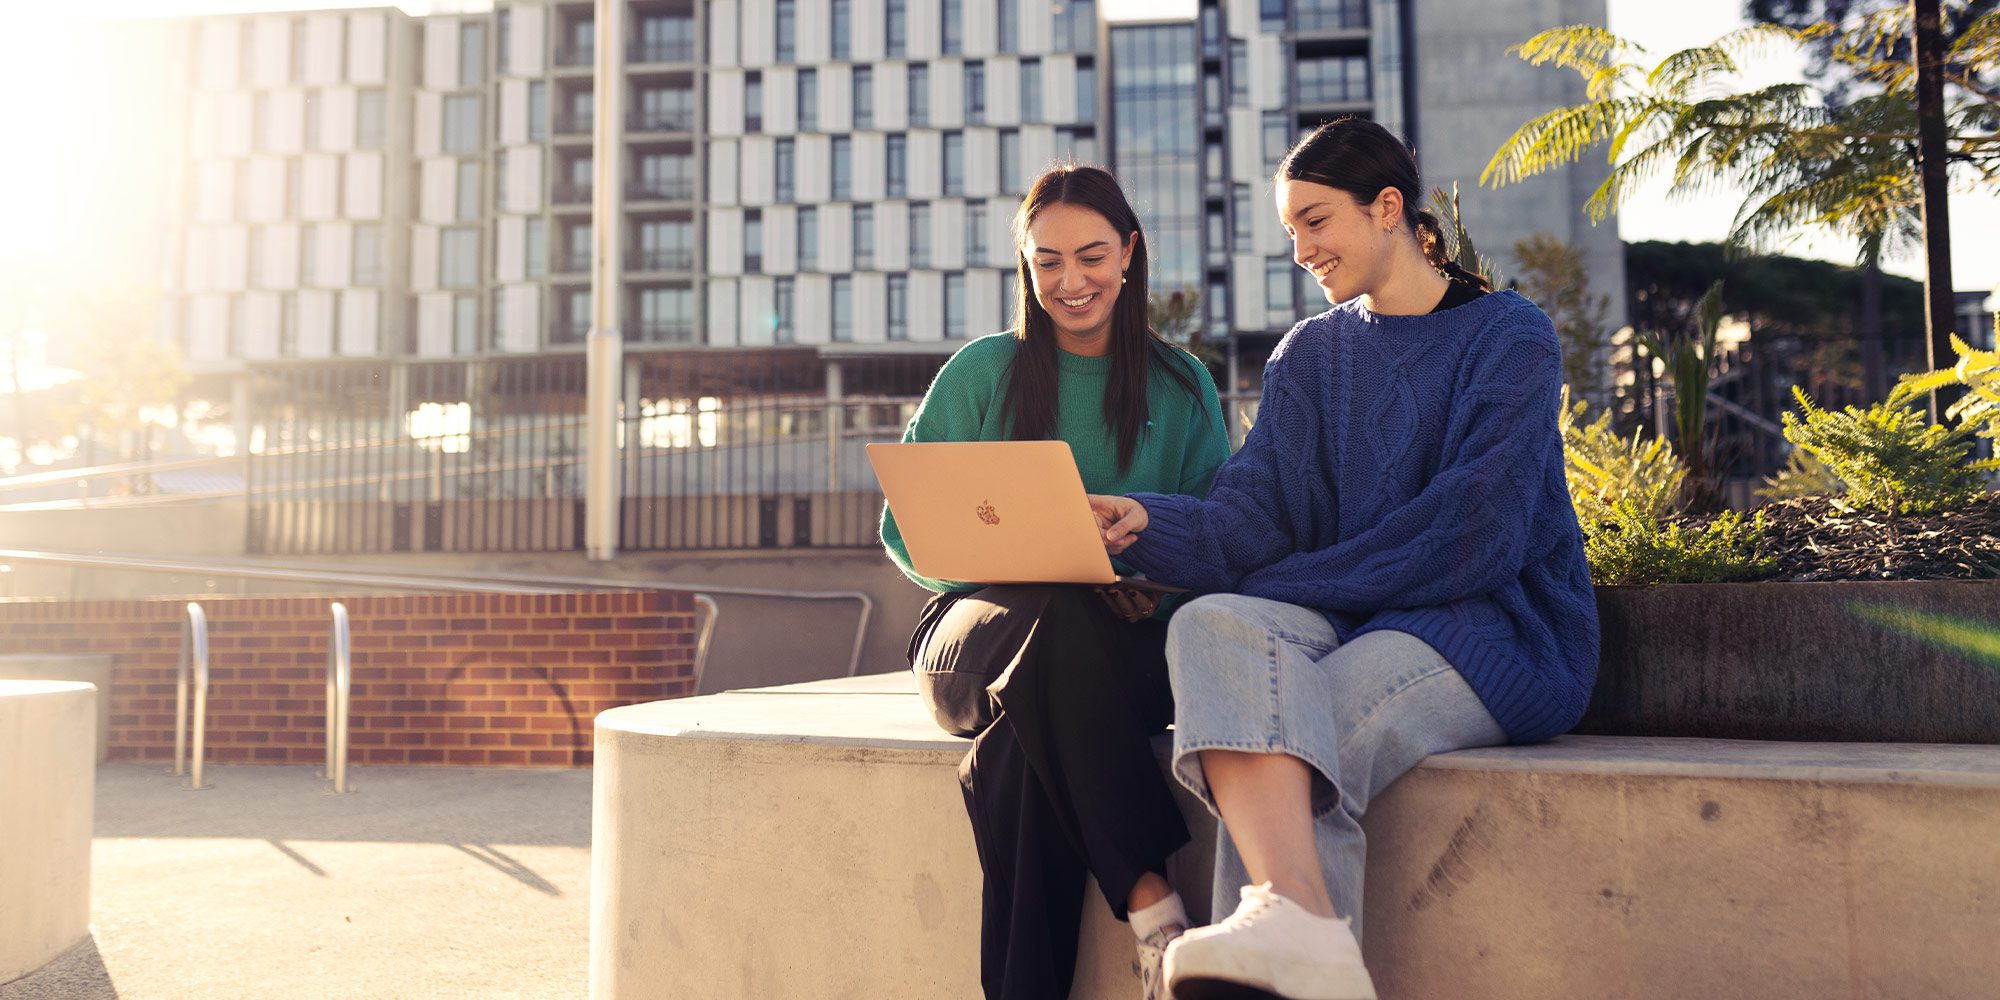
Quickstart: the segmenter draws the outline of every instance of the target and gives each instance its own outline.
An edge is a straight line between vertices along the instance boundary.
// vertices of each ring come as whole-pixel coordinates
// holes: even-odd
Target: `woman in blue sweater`
[[[1181,608],[1169,627],[1168,656],[1176,702],[1174,773],[1224,821],[1214,890],[1218,924],[1189,931],[1166,950],[1166,979],[1176,1000],[1255,996],[1344,1000],[1376,996],[1358,950],[1365,848],[1360,820],[1371,798],[1431,752],[1548,739],[1569,729],[1584,710],[1595,677],[1599,630],[1580,529],[1567,495],[1557,418],[1562,370],[1558,338],[1542,310],[1447,261],[1437,219],[1418,209],[1419,171],[1403,143],[1376,123],[1348,118],[1321,126],[1288,152],[1275,179],[1277,206],[1297,263],[1312,273],[1335,308],[1296,325],[1268,360],[1259,417],[1243,448],[1219,470],[1207,499],[1151,493],[1092,497],[1110,549],[1147,576],[1206,594]]]

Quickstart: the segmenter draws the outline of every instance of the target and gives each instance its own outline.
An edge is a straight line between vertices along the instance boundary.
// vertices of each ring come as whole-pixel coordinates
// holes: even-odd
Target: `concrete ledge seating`
[[[1383,1000],[1590,998],[1992,998],[2000,972],[2000,747],[1567,737],[1539,746],[1466,751],[1432,758],[1382,796],[1371,811],[1366,950]],[[954,771],[968,744],[937,732],[905,672],[744,691],[613,709],[596,718],[590,989],[593,998],[977,998],[978,869]],[[1075,999],[1136,998],[1129,933],[1090,890]],[[1205,911],[1213,821],[1184,799],[1199,840],[1175,859],[1171,873],[1198,915]]]
[[[96,700],[96,762],[108,760],[111,730],[111,698],[112,656],[103,654],[0,654],[0,680],[50,680],[79,681],[95,685],[98,693]]]
[[[94,806],[97,688],[80,682],[0,680],[0,985],[35,971],[90,935],[90,854]]]

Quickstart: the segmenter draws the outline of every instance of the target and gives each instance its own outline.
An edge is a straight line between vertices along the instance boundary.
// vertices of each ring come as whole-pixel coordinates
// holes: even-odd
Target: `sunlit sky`
[[[115,19],[267,10],[384,5],[340,0],[302,4],[271,0],[70,0],[10,12],[8,32],[0,33],[0,119],[10,122],[10,135],[30,138],[26,148],[0,158],[0,267],[43,284],[69,285],[88,273],[142,281],[154,276],[159,263],[158,243],[166,215],[161,190],[133,184],[132,161],[174,126],[170,119],[147,113],[142,98],[147,77],[164,71],[104,47],[105,35],[115,36]],[[1741,0],[1608,0],[1609,27],[1640,43],[1656,56],[1709,41],[1743,21]],[[1726,190],[1695,198],[1668,199],[1664,182],[1623,209],[1615,221],[1625,240],[1720,240],[1740,199]],[[1951,203],[1955,284],[1960,289],[2000,288],[2000,227],[2000,194],[1989,192],[1955,191]],[[1194,0],[1100,0],[1108,17],[1159,16],[1162,8]],[[1852,245],[1825,236],[1801,238],[1789,252],[1851,262]],[[413,0],[395,5],[415,13],[486,9],[489,0]],[[81,18],[114,20],[94,32],[88,54],[54,27]],[[1765,83],[1799,76],[1799,60],[1775,60],[1758,69],[1750,82]],[[1920,277],[1920,257],[1889,262],[1889,270]],[[81,87],[63,87],[80,65],[93,67]]]

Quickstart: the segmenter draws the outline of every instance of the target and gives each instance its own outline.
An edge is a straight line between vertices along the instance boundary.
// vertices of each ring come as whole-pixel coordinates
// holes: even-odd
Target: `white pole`
[[[620,268],[622,261],[622,156],[623,57],[622,0],[596,0],[594,34],[592,250],[592,326],[587,338],[587,427],[585,497],[585,546],[590,560],[604,561],[616,558],[621,487],[618,454],[619,409],[623,393]]]

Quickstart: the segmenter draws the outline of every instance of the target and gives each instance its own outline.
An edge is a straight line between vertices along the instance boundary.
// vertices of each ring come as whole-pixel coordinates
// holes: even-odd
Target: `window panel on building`
[[[444,97],[443,105],[442,148],[444,152],[465,155],[481,153],[483,140],[481,115],[483,102],[480,95],[455,94]]]
[[[378,88],[368,88],[358,92],[356,99],[354,146],[359,149],[380,149],[384,146],[386,135],[386,92]]]
[[[819,130],[818,113],[819,106],[818,81],[817,71],[812,68],[803,68],[798,71],[796,81],[796,131],[800,133],[815,132]]]
[[[1271,257],[1266,259],[1265,274],[1265,290],[1266,308],[1276,321],[1289,321],[1281,318],[1294,316],[1295,312],[1294,291],[1292,272],[1295,268],[1293,262],[1283,257]]]
[[[836,201],[844,201],[852,198],[853,187],[852,140],[850,136],[841,135],[832,137],[830,159],[830,189],[831,198]]]
[[[485,24],[480,20],[466,19],[459,24],[458,85],[467,88],[483,86],[485,79]]]
[[[593,225],[588,220],[569,223],[563,232],[564,243],[562,259],[558,269],[567,273],[581,273],[589,271],[592,263],[593,239]]]
[[[999,190],[1005,194],[1017,193],[1025,190],[1021,162],[1021,137],[1018,130],[1009,129],[1000,131],[998,138],[999,158]]]
[[[908,125],[913,128],[920,128],[929,125],[930,82],[927,64],[915,63],[906,67],[906,110]]]
[[[908,52],[908,17],[907,0],[885,0],[884,16],[885,52],[890,59],[904,58]]]
[[[380,225],[363,223],[353,226],[351,249],[351,281],[353,285],[368,286],[378,286],[383,280],[383,260],[382,229]]]
[[[964,339],[967,335],[966,312],[966,278],[964,272],[952,272],[945,275],[943,281],[944,316],[945,337],[952,339]]]
[[[931,266],[931,206],[924,202],[910,203],[908,217],[908,240],[909,266],[913,268],[927,268]]]
[[[965,136],[960,132],[947,132],[942,135],[942,189],[944,195],[954,197],[963,195],[966,189]]]
[[[873,269],[875,262],[875,230],[874,209],[872,205],[858,203],[853,210],[852,232],[853,248],[853,266],[857,269]]]
[[[902,134],[893,134],[886,137],[885,158],[885,183],[886,193],[889,198],[896,199],[906,197],[908,189],[908,176],[907,137]]]
[[[530,280],[543,278],[547,272],[547,242],[545,220],[539,217],[532,217],[525,220],[523,243],[524,265],[524,276]]]
[[[794,201],[796,196],[796,153],[795,140],[788,137],[776,140],[774,155],[774,193],[777,201],[788,203]]]
[[[853,29],[852,4],[853,0],[831,0],[830,21],[830,57],[835,60],[845,60],[850,58],[853,50],[852,39]]]
[[[469,288],[479,285],[480,232],[477,227],[453,226],[441,230],[439,242],[439,283],[444,288]]]
[[[479,341],[479,296],[472,294],[459,294],[452,297],[452,336],[453,354],[466,355],[479,353],[482,346]]]
[[[772,307],[771,322],[773,337],[777,343],[786,344],[796,342],[795,307],[795,279],[788,277],[779,277],[774,280],[772,291]]]
[[[885,316],[886,338],[891,341],[906,341],[910,339],[909,323],[910,309],[908,276],[903,274],[888,274],[886,278],[886,305]]]
[[[764,105],[762,72],[757,70],[749,70],[744,76],[744,130],[746,134],[762,132],[763,127]]]
[[[686,16],[646,14],[640,17],[638,24],[639,41],[635,52],[636,62],[693,62],[695,57],[694,20]]]
[[[746,275],[760,273],[763,269],[762,213],[754,208],[744,212],[743,237],[744,260],[743,270]]]
[[[481,175],[480,164],[474,160],[462,160],[457,163],[455,191],[455,216],[458,221],[469,221],[477,219],[480,213]]]
[[[812,206],[805,206],[798,209],[796,243],[797,269],[801,271],[818,270],[819,246],[819,216],[816,208]]]
[[[797,56],[797,0],[775,0],[773,44],[775,60],[782,63],[796,62]]]
[[[1038,123],[1044,121],[1042,98],[1042,64],[1039,58],[1028,58],[1021,61],[1019,68],[1020,98],[1020,120],[1024,123]]]
[[[1289,115],[1285,112],[1275,111],[1262,114],[1262,149],[1267,173],[1275,171],[1278,164],[1290,147],[1293,129]]]
[[[1094,122],[1097,118],[1097,79],[1094,63],[1080,60],[1076,67],[1075,85],[1076,93],[1076,118],[1082,122]]]
[[[989,264],[986,207],[980,200],[966,203],[964,230],[965,264],[969,267],[981,267]]]
[[[1367,57],[1358,55],[1321,55],[1298,58],[1296,65],[1296,95],[1299,105],[1311,105],[1368,101],[1371,92]]]
[[[852,127],[859,132],[874,128],[874,88],[872,68],[868,66],[856,66],[852,68],[851,81]]]

